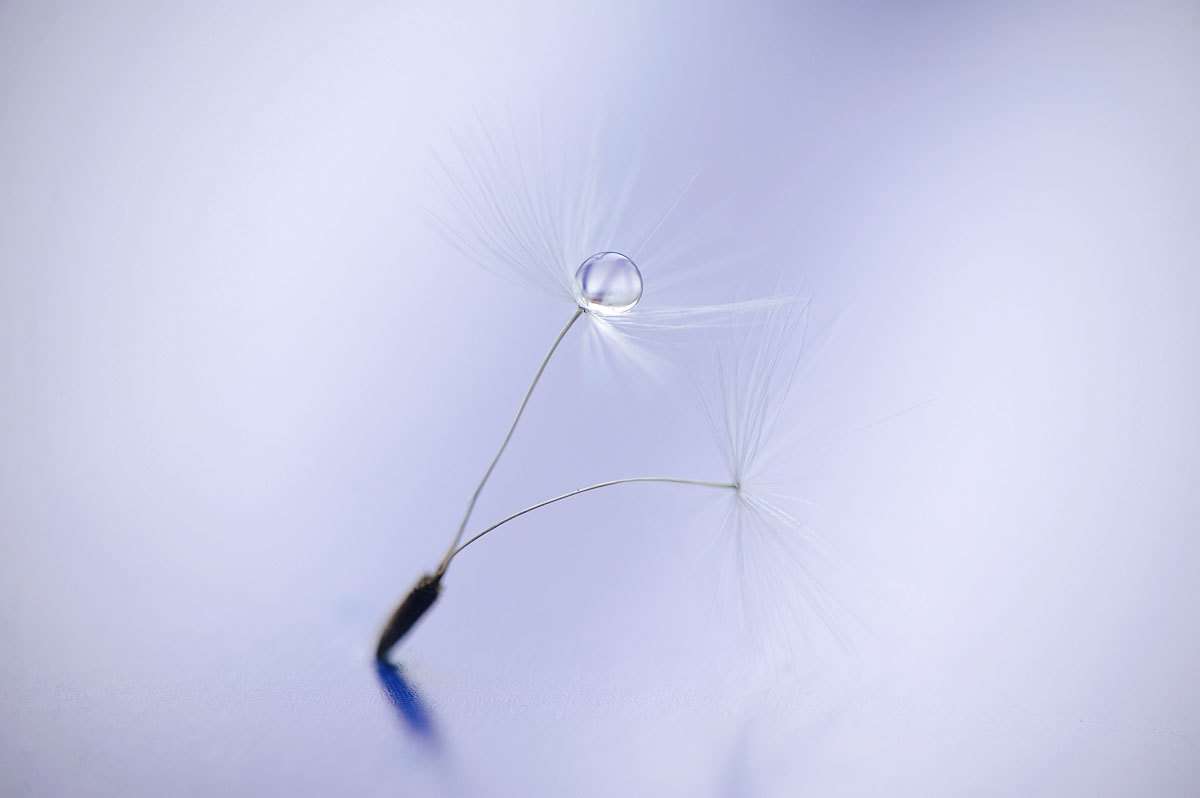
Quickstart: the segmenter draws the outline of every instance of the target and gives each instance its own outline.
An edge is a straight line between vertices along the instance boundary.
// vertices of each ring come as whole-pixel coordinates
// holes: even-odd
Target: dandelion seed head
[[[723,327],[737,314],[755,310],[770,299],[727,303],[707,289],[719,283],[709,277],[742,266],[745,258],[710,240],[717,225],[711,208],[696,207],[689,194],[700,172],[658,186],[643,175],[638,158],[594,124],[590,134],[575,123],[556,124],[544,119],[491,114],[486,124],[482,116],[450,136],[450,145],[435,153],[431,175],[441,199],[428,209],[433,222],[464,255],[480,267],[550,299],[586,308],[591,321],[607,321],[605,337],[626,337],[632,346],[658,345],[672,334]],[[595,258],[586,287],[580,270]],[[626,298],[618,302],[617,287]]]
[[[729,340],[714,345],[715,381],[700,382],[701,409],[723,457],[736,492],[712,547],[718,553],[720,591],[739,629],[751,636],[760,652],[776,654],[779,661],[795,658],[794,642],[809,639],[810,621],[817,620],[843,647],[850,647],[841,627],[845,609],[824,583],[833,551],[806,519],[811,509],[803,478],[791,468],[799,444],[794,435],[798,424],[793,399],[806,354],[808,300],[793,296],[780,296],[733,321]]]
[[[463,126],[433,153],[430,218],[462,254],[481,268],[566,308],[585,311],[566,346],[576,348],[596,386],[661,386],[678,373],[681,352],[710,331],[780,304],[777,296],[729,302],[720,290],[720,275],[739,271],[748,256],[722,241],[719,209],[698,202],[693,190],[700,172],[656,168],[648,175],[631,137],[577,120],[555,122],[534,114],[491,113]]]
[[[603,315],[622,313],[634,307],[642,297],[643,281],[640,271],[631,258],[618,252],[601,252],[586,259],[576,272],[576,283],[581,307]]]

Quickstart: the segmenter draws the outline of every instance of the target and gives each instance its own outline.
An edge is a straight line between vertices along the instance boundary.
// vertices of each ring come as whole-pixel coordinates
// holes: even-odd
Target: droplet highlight
[[[605,314],[621,313],[634,307],[642,297],[643,281],[639,269],[629,257],[617,252],[601,252],[586,259],[575,274],[580,298],[588,310]]]

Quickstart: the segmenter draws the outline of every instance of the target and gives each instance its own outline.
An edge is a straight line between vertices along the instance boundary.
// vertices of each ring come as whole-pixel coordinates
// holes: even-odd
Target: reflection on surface
[[[401,667],[376,659],[375,667],[381,685],[387,698],[407,728],[415,734],[431,743],[436,743],[437,739],[435,730],[429,710],[413,687],[404,677]]]

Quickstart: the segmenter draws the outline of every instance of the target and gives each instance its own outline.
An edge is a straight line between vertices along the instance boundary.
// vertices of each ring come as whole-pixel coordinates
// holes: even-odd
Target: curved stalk
[[[617,485],[644,482],[669,483],[738,490],[740,485],[736,482],[715,482],[667,477],[633,477],[597,483],[537,503],[521,510],[488,527],[459,546],[452,548],[434,573],[424,575],[397,608],[381,634],[376,651],[378,661],[385,662],[391,650],[412,628],[437,600],[441,590],[441,581],[452,559],[473,543],[512,520],[538,509],[586,492]]]
[[[484,536],[507,523],[528,513],[546,506],[586,492],[622,484],[653,482],[658,483],[669,483],[738,490],[739,485],[735,482],[716,482],[666,477],[633,477],[598,483],[574,490],[529,506],[507,517],[483,530],[452,551],[436,572],[438,577],[444,574],[451,560],[467,547]]]
[[[510,441],[534,390],[538,383],[550,359],[569,330],[584,312],[583,308],[579,308],[557,336],[538,368],[502,443],[469,500],[465,513],[458,529],[437,570],[438,575],[443,573],[453,557],[482,490]]]

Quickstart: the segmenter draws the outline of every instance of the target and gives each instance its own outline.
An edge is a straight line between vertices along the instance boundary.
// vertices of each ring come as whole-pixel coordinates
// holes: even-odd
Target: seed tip
[[[376,651],[376,659],[382,663],[387,663],[390,652],[430,608],[439,596],[441,588],[441,573],[423,575],[393,614],[381,634]]]

